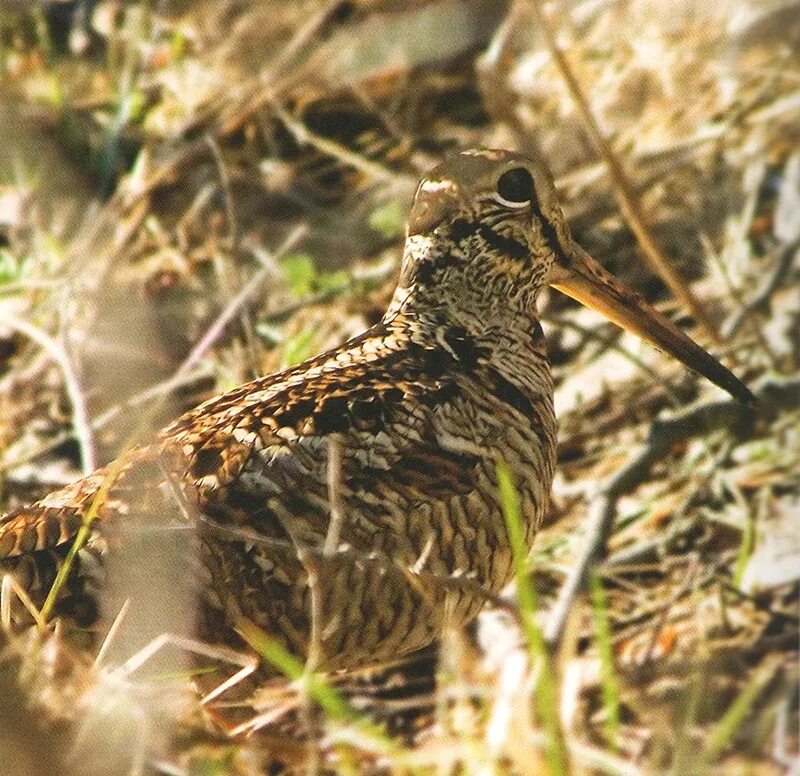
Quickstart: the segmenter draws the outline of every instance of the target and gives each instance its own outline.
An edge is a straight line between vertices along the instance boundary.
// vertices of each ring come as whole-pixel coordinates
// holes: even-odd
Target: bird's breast
[[[437,417],[437,436],[443,449],[463,455],[475,456],[474,488],[470,492],[453,495],[447,503],[448,519],[442,519],[441,545],[442,569],[469,574],[495,593],[510,580],[511,559],[506,527],[499,500],[497,481],[497,466],[502,463],[510,469],[519,493],[527,543],[532,544],[535,531],[545,512],[554,473],[556,449],[552,383],[547,362],[529,365],[532,374],[516,373],[513,379],[491,364],[484,365],[462,381],[460,400],[441,410]],[[450,534],[446,529],[448,520],[455,527]]]

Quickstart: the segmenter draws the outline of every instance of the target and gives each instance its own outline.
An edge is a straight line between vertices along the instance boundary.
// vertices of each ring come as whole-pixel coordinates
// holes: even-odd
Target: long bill
[[[639,295],[627,288],[605,270],[578,245],[573,242],[570,257],[563,256],[555,265],[550,285],[601,314],[619,326],[673,356],[685,365],[699,373],[740,401],[747,404],[755,404],[755,398],[748,388],[732,373],[656,310]]]

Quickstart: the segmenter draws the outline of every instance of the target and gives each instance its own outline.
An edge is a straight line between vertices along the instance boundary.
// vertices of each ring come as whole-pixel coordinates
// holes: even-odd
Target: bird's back
[[[495,341],[476,342],[458,326],[442,327],[430,338],[406,327],[382,323],[341,347],[279,374],[257,380],[201,405],[168,427],[152,445],[131,451],[102,471],[3,518],[0,524],[0,561],[40,603],[90,510],[97,510],[81,560],[105,559],[138,532],[188,527],[197,535],[196,557],[180,561],[192,571],[200,603],[198,629],[204,639],[235,643],[243,621],[249,621],[303,655],[308,649],[314,607],[323,659],[328,667],[359,665],[401,655],[429,643],[448,619],[456,625],[474,615],[484,601],[478,589],[495,592],[510,579],[511,559],[496,491],[496,465],[501,459],[510,465],[518,481],[530,537],[545,507],[554,465],[552,390],[538,324],[529,320],[528,331],[498,333]],[[64,592],[63,608],[93,618],[78,564]]]

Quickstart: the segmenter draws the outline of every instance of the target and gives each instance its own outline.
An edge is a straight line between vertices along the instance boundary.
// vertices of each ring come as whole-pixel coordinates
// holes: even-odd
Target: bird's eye
[[[526,204],[534,199],[534,183],[530,172],[524,167],[517,167],[504,172],[497,181],[497,194],[506,204],[519,206]]]

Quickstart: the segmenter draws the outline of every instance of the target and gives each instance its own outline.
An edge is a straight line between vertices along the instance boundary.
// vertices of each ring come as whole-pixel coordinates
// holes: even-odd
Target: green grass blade
[[[328,719],[338,724],[352,726],[375,751],[396,758],[401,758],[404,752],[381,728],[355,709],[321,674],[308,672],[303,661],[293,655],[279,642],[251,623],[243,623],[240,629],[242,636],[264,659],[289,679],[300,683],[303,691],[319,705]]]
[[[603,703],[606,714],[605,729],[606,739],[610,749],[616,753],[619,729],[619,690],[614,669],[613,646],[609,621],[607,604],[601,580],[597,574],[591,573],[589,579],[589,587],[596,640],[600,658],[601,668],[601,683]]]
[[[538,605],[535,589],[528,579],[528,552],[519,497],[510,469],[503,463],[499,463],[497,469],[499,496],[508,534],[516,580],[517,599],[532,664],[540,666],[533,696],[533,704],[546,736],[545,758],[550,776],[561,776],[569,773],[567,749],[560,723],[558,707],[558,694],[554,666],[543,635],[536,621]]]
[[[755,702],[773,678],[780,662],[780,658],[767,659],[760,668],[756,670],[748,682],[727,710],[709,736],[705,749],[700,759],[699,773],[707,772],[712,764],[730,744],[738,730],[753,710]]]
[[[61,589],[65,585],[79,551],[83,548],[91,535],[92,525],[105,501],[113,485],[121,472],[124,465],[124,457],[120,458],[109,466],[105,477],[94,496],[73,541],[49,591],[41,610],[41,617],[46,623],[52,615]]]

